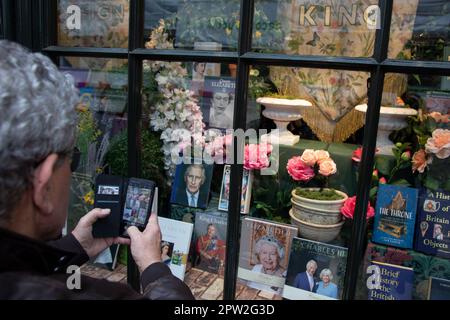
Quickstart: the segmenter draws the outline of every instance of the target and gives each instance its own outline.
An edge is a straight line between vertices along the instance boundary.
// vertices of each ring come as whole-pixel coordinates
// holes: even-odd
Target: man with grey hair
[[[306,267],[306,271],[298,274],[297,275],[294,280],[293,286],[297,288],[312,292],[316,292],[315,291],[317,287],[317,281],[314,277],[316,271],[318,267],[316,261],[312,259],[307,262]]]
[[[0,40],[0,106],[2,113],[0,122],[0,299],[108,299],[139,298],[162,299],[193,299],[192,294],[185,284],[171,274],[170,269],[161,262],[160,248],[161,236],[156,214],[152,215],[146,229],[141,233],[135,226],[127,229],[131,239],[117,238],[93,239],[92,226],[95,221],[109,215],[109,209],[95,209],[85,215],[70,235],[60,238],[61,232],[67,218],[73,151],[76,138],[77,121],[75,112],[78,96],[71,77],[60,73],[48,58],[40,54],[34,54],[17,44]],[[126,285],[81,276],[78,285],[69,286],[74,269],[100,253],[114,243],[130,244],[133,257],[141,273],[142,296]]]

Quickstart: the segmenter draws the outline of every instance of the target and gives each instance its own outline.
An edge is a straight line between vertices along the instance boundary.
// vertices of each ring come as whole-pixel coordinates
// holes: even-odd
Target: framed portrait
[[[201,163],[192,162],[192,164],[187,164],[183,163],[178,165],[176,169],[174,181],[172,186],[171,203],[189,207],[206,209],[208,203],[211,183],[213,170],[213,165]]]
[[[228,129],[232,129],[233,125],[234,106],[235,94],[235,79],[230,77],[205,77],[204,86],[202,97],[202,110],[204,122],[206,123],[208,128],[216,128],[225,130]]]

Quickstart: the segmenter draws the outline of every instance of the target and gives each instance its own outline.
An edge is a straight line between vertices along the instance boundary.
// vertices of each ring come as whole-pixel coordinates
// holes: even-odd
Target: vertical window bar
[[[128,171],[129,177],[141,177],[141,122],[140,124],[142,110],[141,99],[142,73],[142,61],[138,56],[128,54],[128,61],[128,125]],[[143,36],[144,0],[130,0],[129,33],[129,52],[141,46]],[[136,291],[140,291],[140,277],[138,268],[131,254],[131,248],[127,247],[127,281]]]
[[[12,41],[16,41],[16,36],[15,27],[13,19],[16,15],[15,4],[14,0],[2,0],[3,18],[2,16],[3,25],[4,39]]]
[[[57,29],[58,27],[57,0],[39,0],[39,9],[40,15],[39,19],[40,27],[40,50],[50,46],[57,46]]]
[[[354,299],[360,266],[364,251],[365,246],[366,222],[366,214],[368,202],[373,168],[377,134],[384,80],[384,72],[379,64],[371,73],[370,87],[368,93],[368,111],[366,115],[365,124],[363,150],[362,158],[360,163],[357,188],[357,199],[352,229],[352,235],[350,244],[347,269],[344,282],[344,288],[343,297],[346,301]],[[381,15],[381,28],[376,31],[374,58],[380,63],[384,61],[387,57],[392,9],[392,0],[380,0],[381,5],[380,9]],[[366,270],[361,270],[363,275]]]
[[[240,210],[243,169],[243,164],[234,164],[231,166],[230,183],[230,190],[227,232],[227,242],[226,259],[224,279],[224,294],[223,299],[232,301],[235,297],[239,251]],[[236,96],[234,110],[233,129],[245,129],[246,125],[248,78],[249,64],[245,60],[238,58]],[[240,29],[238,45],[239,58],[251,49],[252,27],[252,23],[254,7],[254,0],[242,0],[240,4]],[[243,141],[236,139],[241,143],[237,145],[235,140],[233,144],[234,149],[235,161],[236,162],[238,150],[243,150]]]

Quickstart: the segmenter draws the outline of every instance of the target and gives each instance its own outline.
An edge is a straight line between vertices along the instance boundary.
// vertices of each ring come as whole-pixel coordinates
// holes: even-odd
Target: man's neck
[[[22,197],[22,199],[14,209],[7,213],[7,217],[4,219],[0,219],[0,227],[27,237],[39,240],[43,240],[41,236],[37,231],[37,229],[35,226],[35,221],[33,218],[35,217],[32,205],[29,205],[33,202],[29,201],[25,201]]]

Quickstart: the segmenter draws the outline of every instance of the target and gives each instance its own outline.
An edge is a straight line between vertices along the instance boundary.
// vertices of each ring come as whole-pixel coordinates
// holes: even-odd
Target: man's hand
[[[161,233],[158,221],[158,217],[156,213],[152,213],[150,217],[147,225],[144,231],[140,232],[135,226],[129,227],[127,231],[131,241],[130,249],[133,257],[141,274],[147,267],[156,262],[161,262]]]
[[[122,244],[129,245],[130,243],[131,240],[119,237],[113,238],[94,238],[92,234],[92,226],[97,220],[105,217],[110,214],[110,209],[102,209],[96,208],[91,211],[81,218],[79,222],[75,228],[72,232],[73,236],[77,239],[90,258],[94,257],[113,244]]]

